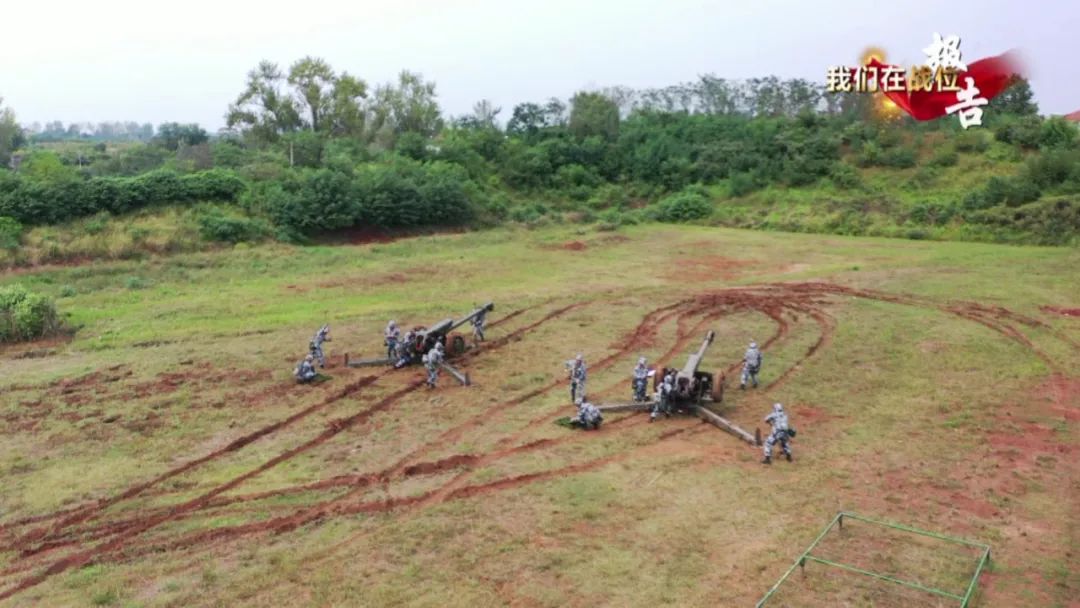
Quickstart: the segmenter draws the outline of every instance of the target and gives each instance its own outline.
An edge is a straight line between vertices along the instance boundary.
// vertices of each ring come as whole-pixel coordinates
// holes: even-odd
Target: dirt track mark
[[[88,510],[101,511],[120,501],[134,497],[149,488],[177,475],[184,473],[222,455],[239,449],[262,437],[288,426],[326,406],[346,396],[388,374],[392,370],[386,370],[374,376],[368,376],[331,395],[323,401],[236,440],[225,447],[173,469],[145,483],[135,486],[118,496],[86,505],[0,525],[0,531],[71,515],[52,529],[46,528],[35,530],[12,542],[12,547],[41,538],[42,534],[53,536],[60,529],[85,520],[84,512]],[[59,386],[64,392],[74,387],[93,386],[101,382],[101,372],[95,372],[75,379],[54,381],[50,386]],[[520,308],[490,323],[488,327],[495,327],[526,312],[530,308]],[[279,392],[282,387],[274,386],[262,392]],[[175,383],[174,375],[167,375],[168,379]],[[552,315],[562,314],[565,310],[561,309]],[[109,370],[116,371],[118,366]],[[130,369],[126,375],[132,375]]]
[[[92,548],[66,557],[54,563],[43,573],[25,579],[15,586],[0,593],[1,600],[40,583],[53,574],[86,564],[96,555],[116,550],[127,540],[180,515],[205,506],[210,500],[278,464],[323,443],[343,430],[368,419],[375,414],[388,408],[407,393],[423,385],[423,381],[416,380],[405,388],[390,395],[372,407],[345,418],[332,421],[326,431],[302,445],[282,453],[262,465],[170,510],[166,513],[148,518],[142,524],[125,529],[118,537]],[[149,482],[135,486],[102,506],[85,509],[65,519],[61,524],[41,532],[35,531],[25,536],[10,548],[21,553],[33,552],[29,544],[47,535],[54,535],[68,525],[81,522],[116,502],[136,495],[144,489],[164,479],[188,470],[216,456],[208,456],[178,468]],[[552,311],[539,320],[464,354],[461,358],[468,359],[492,350],[519,339],[526,333],[546,322],[586,304],[576,303]],[[260,437],[280,427],[282,423],[276,423],[232,443],[222,450],[238,449]],[[375,376],[370,376],[327,399],[324,404],[342,398],[393,370],[388,370]],[[292,420],[298,415],[309,415],[318,405],[285,420]]]
[[[831,292],[904,304],[931,307],[980,323],[1021,344],[1038,355],[1039,353],[1024,334],[1005,321],[1009,320],[1038,328],[1039,323],[1006,310],[989,307],[955,305],[941,305],[925,302],[910,296],[897,296],[847,288],[830,284],[781,284],[766,287],[756,294],[741,289],[742,294],[752,297],[781,297],[788,300],[793,294],[803,297],[809,297],[816,308],[807,308],[805,300],[801,312],[813,316],[823,329],[818,341],[810,348],[804,358],[810,357],[826,344],[836,323],[819,308],[824,302],[813,300]],[[323,515],[354,512],[374,512],[381,509],[414,504],[417,497],[365,503],[346,503],[340,500],[335,500],[279,520],[282,521],[309,521],[309,517],[319,518]],[[526,484],[534,477],[557,472],[546,472],[537,474],[460,488],[440,488],[426,500],[448,500],[484,492],[471,488],[495,487],[512,487],[517,479]],[[60,567],[61,572],[72,558],[67,558],[55,564],[46,571],[46,577]],[[780,318],[777,338],[782,335],[786,326],[783,322],[782,313],[777,313]],[[241,527],[254,530],[259,526],[265,526],[267,521]],[[210,538],[219,535],[221,530],[206,531]],[[466,460],[460,459],[449,461],[466,467]],[[110,547],[115,545],[116,541],[101,546],[107,552]],[[27,587],[25,580],[18,588]],[[557,471],[570,471],[573,467]],[[547,447],[542,441],[538,446]],[[758,306],[747,306],[759,310]],[[0,599],[10,594],[6,592]],[[790,370],[781,376],[786,377]],[[552,387],[562,383],[556,382]]]

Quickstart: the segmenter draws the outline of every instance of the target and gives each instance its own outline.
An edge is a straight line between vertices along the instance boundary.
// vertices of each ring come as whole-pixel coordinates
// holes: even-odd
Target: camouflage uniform
[[[755,342],[751,342],[749,347],[744,356],[744,362],[740,384],[740,389],[745,389],[748,379],[752,381],[752,385],[756,388],[758,385],[758,380],[757,376],[759,372],[763,357]]]
[[[313,360],[313,355],[308,354],[297,366],[294,371],[294,375],[296,378],[298,383],[307,383],[314,379],[317,375],[312,362]]]
[[[764,446],[764,456],[762,463],[767,464],[771,463],[772,450],[775,443],[779,442],[783,453],[789,462],[793,459],[789,444],[789,422],[787,416],[779,402],[773,405],[773,412],[763,420],[772,426],[772,431],[766,440]]]
[[[579,354],[571,363],[570,377],[571,381],[571,398],[573,403],[577,404],[584,401],[586,394],[585,388],[587,377],[587,370],[583,355]]]
[[[396,347],[397,349],[396,355],[397,360],[394,366],[396,368],[401,368],[410,363],[412,358],[412,351],[414,339],[414,333],[411,331],[407,331],[403,340],[397,343]]]
[[[398,352],[398,345],[401,336],[400,329],[396,326],[396,322],[391,320],[388,324],[384,332],[384,342],[387,349],[387,358],[393,361]]]
[[[645,358],[641,357],[633,371],[633,379],[632,383],[633,393],[633,398],[635,402],[643,402],[647,401],[646,395],[648,375],[649,371],[646,364],[647,362]]]
[[[479,341],[484,341],[484,327],[486,320],[486,309],[482,309],[480,313],[475,316],[472,322],[474,340]]]
[[[325,359],[322,346],[325,341],[330,341],[331,339],[329,335],[329,325],[324,325],[317,333],[310,344],[310,349],[311,353],[316,360],[318,360],[320,367],[325,367]]]
[[[431,388],[435,388],[438,378],[439,365],[443,362],[443,352],[441,343],[438,344],[424,356],[424,360],[427,371],[427,383]]]
[[[670,373],[664,377],[662,382],[658,391],[659,394],[658,399],[652,410],[650,417],[650,422],[656,419],[661,413],[666,416],[670,416],[673,385],[673,375]]]
[[[602,414],[596,406],[590,403],[583,401],[579,407],[578,416],[573,420],[585,430],[598,429],[602,421]]]

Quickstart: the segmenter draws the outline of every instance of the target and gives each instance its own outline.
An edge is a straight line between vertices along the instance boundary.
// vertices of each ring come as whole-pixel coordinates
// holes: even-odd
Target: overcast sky
[[[933,32],[960,35],[966,62],[1015,48],[1023,51],[1041,112],[1058,115],[1080,109],[1080,41],[1080,2],[1073,0],[1026,1],[912,0],[886,2],[833,0],[802,1],[740,0],[734,2],[601,0],[495,0],[277,1],[185,0],[177,2],[110,0],[63,2],[8,0],[0,11],[0,94],[23,122],[133,120],[140,122],[198,122],[212,131],[222,126],[227,105],[242,90],[246,72],[264,58],[286,65],[307,54],[314,55],[373,84],[390,81],[401,68],[418,71],[435,81],[444,112],[454,116],[467,112],[475,101],[486,97],[503,108],[503,121],[517,102],[567,96],[578,90],[619,84],[643,89],[691,80],[706,72],[733,79],[774,74],[823,82],[827,65],[855,63],[861,50],[872,44],[885,48],[892,63],[922,63]]]

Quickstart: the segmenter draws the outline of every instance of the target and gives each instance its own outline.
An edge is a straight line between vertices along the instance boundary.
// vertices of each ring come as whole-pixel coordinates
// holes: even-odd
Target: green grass
[[[798,369],[774,389],[729,393],[722,412],[739,424],[753,429],[774,400],[785,403],[798,430],[795,464],[757,465],[760,451],[688,418],[657,422],[611,415],[601,433],[575,435],[551,422],[570,412],[564,387],[475,419],[482,411],[562,376],[562,361],[582,350],[593,363],[614,352],[647,311],[702,292],[774,282],[817,281],[921,297],[936,304],[973,300],[1039,318],[1046,327],[1016,326],[1068,379],[1080,376],[1076,349],[1055,334],[1080,339],[1075,320],[1040,312],[1040,305],[1077,306],[1080,287],[1072,278],[1080,257],[1075,249],[947,243],[652,225],[596,233],[574,225],[536,230],[504,229],[361,246],[263,246],[45,269],[0,277],[54,297],[80,331],[48,357],[16,358],[29,344],[4,349],[0,424],[0,524],[107,497],[315,404],[373,370],[334,368],[322,386],[295,387],[289,373],[319,325],[331,323],[330,359],[378,353],[384,322],[424,323],[459,314],[483,299],[497,303],[492,321],[517,308],[530,309],[488,335],[494,339],[567,303],[588,302],[499,350],[465,363],[475,385],[414,392],[379,414],[225,492],[228,498],[381,469],[418,450],[417,463],[466,454],[486,458],[473,467],[400,478],[357,490],[354,501],[375,502],[541,474],[541,478],[472,496],[378,512],[328,515],[293,530],[158,552],[149,548],[187,535],[282,517],[342,495],[349,488],[318,489],[199,510],[133,537],[129,554],[58,575],[10,600],[4,605],[412,605],[421,606],[746,605],[755,602],[839,509],[993,544],[995,567],[981,585],[981,605],[1065,605],[1078,589],[1066,566],[1073,551],[1069,490],[1078,470],[1066,454],[1076,448],[1075,424],[1047,383],[1051,370],[1031,349],[986,327],[941,310],[844,296],[820,296],[820,306],[835,321],[835,331],[815,356],[804,359],[820,328],[808,314],[790,319],[790,333],[765,352],[764,385],[801,360]],[[400,371],[293,424],[114,506],[84,527],[191,500],[326,431],[332,421],[365,410],[420,373]],[[702,366],[715,372],[738,359],[747,339],[766,340],[776,325],[756,311],[735,311],[708,324],[718,335]],[[670,347],[680,327],[672,318],[656,327],[656,340],[590,376],[590,390],[606,400],[625,399],[629,371],[639,353],[654,359]],[[28,571],[0,577],[3,589],[72,550],[47,551]],[[913,555],[886,546],[874,558],[909,560]],[[0,567],[24,563],[10,552],[0,554]],[[873,589],[866,596],[888,607],[888,595]],[[83,385],[50,384],[96,373]],[[581,252],[561,248],[569,240],[586,243]],[[695,335],[673,360],[697,346]]]

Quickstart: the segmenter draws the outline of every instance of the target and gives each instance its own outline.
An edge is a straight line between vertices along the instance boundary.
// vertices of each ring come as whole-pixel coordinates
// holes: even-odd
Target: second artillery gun
[[[479,316],[494,310],[494,304],[490,302],[477,308],[461,319],[456,321],[452,318],[443,319],[430,327],[416,326],[403,337],[399,348],[403,355],[400,359],[380,358],[351,360],[347,352],[345,356],[345,365],[351,367],[359,367],[393,365],[397,367],[420,363],[424,355],[434,348],[436,344],[442,344],[447,358],[452,358],[464,354],[468,347],[464,336],[451,332],[464,325],[472,322]],[[464,385],[470,384],[470,378],[445,362],[439,366]]]
[[[671,373],[675,375],[675,381],[669,396],[669,406],[676,411],[687,411],[753,445],[761,445],[760,428],[751,434],[715,412],[708,406],[722,401],[724,384],[722,375],[718,385],[713,374],[699,370],[704,354],[715,338],[715,332],[710,330],[698,350],[690,355],[686,363],[681,369],[663,368],[662,373],[654,374],[654,389],[659,389],[664,377]],[[597,406],[601,413],[610,413],[632,411],[651,411],[656,404],[658,396],[654,396],[654,401],[641,403],[609,404]]]

